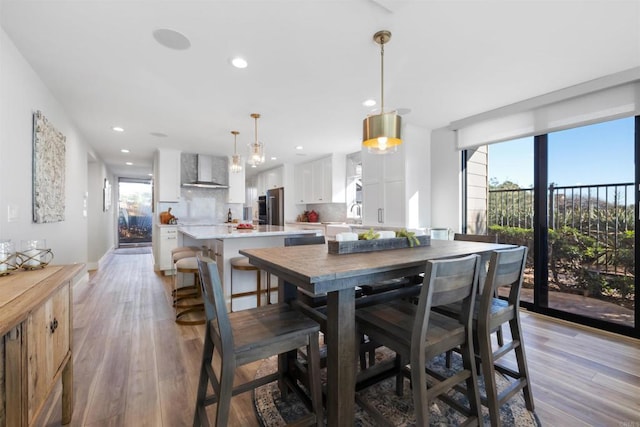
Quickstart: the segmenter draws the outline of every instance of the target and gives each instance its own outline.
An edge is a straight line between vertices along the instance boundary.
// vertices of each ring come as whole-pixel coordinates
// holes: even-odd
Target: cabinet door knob
[[[58,327],[58,322],[56,318],[53,318],[55,319],[51,322],[50,323],[49,328],[52,335]]]

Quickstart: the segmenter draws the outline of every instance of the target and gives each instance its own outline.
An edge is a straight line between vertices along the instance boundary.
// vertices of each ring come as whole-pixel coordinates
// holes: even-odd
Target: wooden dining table
[[[327,426],[354,426],[354,412],[357,350],[355,312],[355,287],[391,279],[417,275],[424,272],[427,260],[451,258],[474,254],[479,254],[488,260],[492,251],[514,247],[510,245],[462,241],[431,240],[430,245],[410,248],[347,254],[329,254],[327,245],[291,246],[240,250],[241,254],[248,257],[251,264],[279,278],[279,295],[282,301],[288,301],[296,297],[295,287],[301,288],[315,295],[327,294],[327,306],[326,310],[327,326],[325,341],[327,345]]]

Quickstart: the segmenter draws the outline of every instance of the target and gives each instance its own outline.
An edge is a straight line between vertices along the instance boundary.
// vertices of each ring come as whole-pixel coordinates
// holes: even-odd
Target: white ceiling
[[[371,37],[377,30],[388,29],[394,34],[385,48],[385,109],[411,109],[402,119],[412,125],[433,129],[448,125],[452,121],[640,65],[640,0],[549,1],[487,0],[396,1],[392,0],[286,0],[270,1],[74,0],[0,0],[0,24],[61,104],[86,139],[114,173],[123,176],[144,176],[151,171],[152,153],[158,147],[177,147],[184,151],[229,156],[233,150],[232,130],[239,130],[238,145],[243,155],[254,134],[252,112],[260,113],[259,139],[265,142],[268,157],[278,157],[257,169],[263,170],[281,162],[298,162],[332,152],[359,151],[363,117],[371,110],[362,106],[364,99],[380,97],[380,50]],[[151,33],[158,28],[175,29],[189,38],[192,48],[183,51],[167,49],[156,42]],[[249,67],[241,71],[228,64],[235,54],[247,58]],[[111,128],[117,125],[125,128],[125,133],[114,133]],[[165,138],[152,137],[151,132],[168,134]],[[293,147],[303,145],[302,157]],[[120,148],[130,148],[130,154],[121,154]]]

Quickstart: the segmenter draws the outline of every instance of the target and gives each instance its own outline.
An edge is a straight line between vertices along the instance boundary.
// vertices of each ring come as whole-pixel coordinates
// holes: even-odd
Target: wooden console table
[[[35,423],[47,399],[58,379],[62,377],[62,422],[67,425],[71,420],[73,409],[72,328],[73,308],[72,287],[74,278],[84,271],[84,263],[66,266],[52,265],[33,271],[18,271],[0,278],[0,426],[29,426]]]

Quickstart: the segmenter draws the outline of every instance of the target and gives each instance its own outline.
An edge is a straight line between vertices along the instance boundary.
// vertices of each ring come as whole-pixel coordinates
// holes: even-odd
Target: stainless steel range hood
[[[228,185],[213,181],[213,159],[211,156],[203,155],[197,155],[197,178],[195,181],[183,184],[184,187],[192,187],[216,189],[227,189]]]

